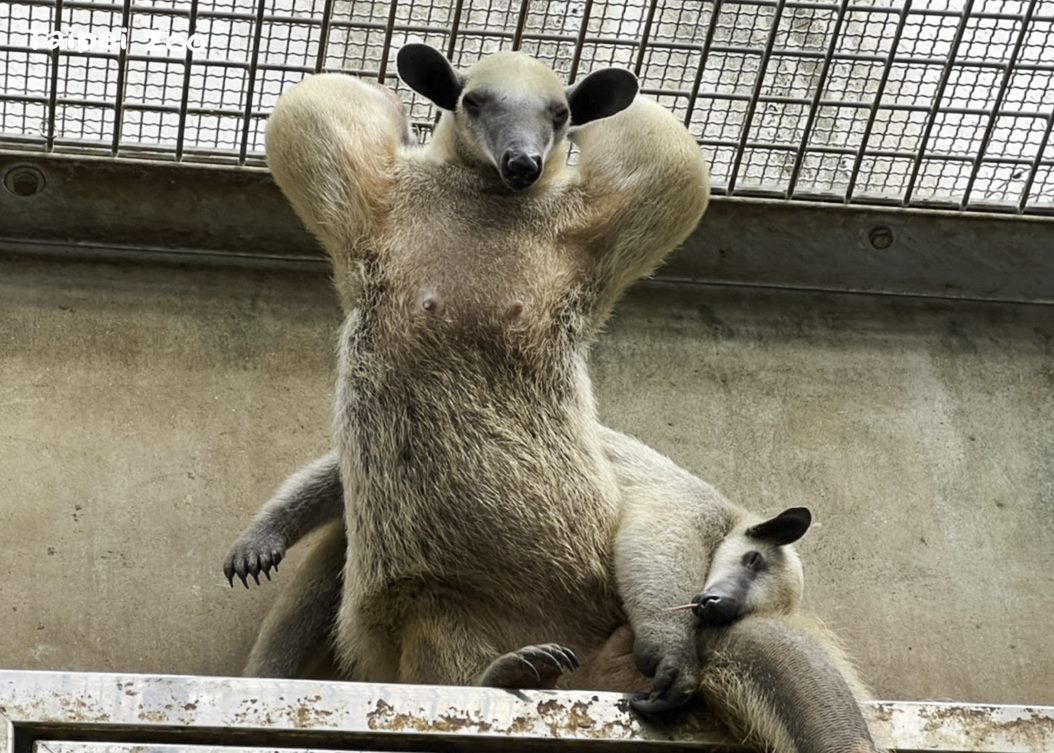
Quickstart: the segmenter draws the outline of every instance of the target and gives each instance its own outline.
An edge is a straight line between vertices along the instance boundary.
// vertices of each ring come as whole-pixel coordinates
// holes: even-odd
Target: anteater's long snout
[[[511,188],[515,190],[523,190],[534,184],[542,174],[543,166],[543,155],[521,150],[509,149],[503,153],[500,163],[500,170],[503,181]]]

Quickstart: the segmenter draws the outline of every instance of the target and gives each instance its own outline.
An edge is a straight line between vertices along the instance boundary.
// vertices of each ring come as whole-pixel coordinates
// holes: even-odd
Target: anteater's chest
[[[582,260],[566,240],[567,214],[565,208],[546,194],[536,198],[483,191],[461,172],[449,175],[445,185],[428,169],[408,175],[383,228],[358,311],[345,329],[345,410],[353,414],[363,442],[376,448],[389,464],[396,460],[409,471],[422,471],[429,486],[442,470],[472,465],[474,475],[517,474],[516,463],[530,467],[544,460],[545,445],[569,439],[590,390],[584,367]]]
[[[454,178],[445,190],[426,180],[413,191],[414,201],[395,202],[367,277],[360,306],[345,326],[339,406],[345,482],[349,496],[349,536],[371,542],[361,564],[377,582],[390,582],[424,570],[466,580],[494,578],[493,562],[516,562],[539,577],[571,578],[584,550],[600,551],[611,513],[610,491],[588,428],[595,419],[584,353],[582,259],[567,239],[568,213],[557,201],[476,192]],[[539,553],[537,542],[556,540],[563,554]]]
[[[582,281],[584,265],[581,251],[572,240],[573,202],[569,190],[554,189],[532,194],[512,194],[489,185],[470,173],[440,166],[410,165],[400,175],[400,186],[378,243],[378,275],[384,291],[377,299],[382,315],[412,331],[435,332],[448,325],[455,330],[474,329],[500,337],[502,332],[543,328],[556,316],[560,316]]]

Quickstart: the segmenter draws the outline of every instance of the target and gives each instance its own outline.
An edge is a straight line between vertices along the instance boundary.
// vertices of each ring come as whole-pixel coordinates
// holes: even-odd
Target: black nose
[[[730,596],[708,592],[695,597],[692,601],[695,606],[692,611],[702,622],[712,625],[718,625],[730,623],[738,617],[739,607],[738,600]]]
[[[518,190],[528,187],[538,180],[542,171],[542,159],[540,155],[534,155],[511,150],[504,153],[501,162],[501,171],[503,177],[510,187]]]

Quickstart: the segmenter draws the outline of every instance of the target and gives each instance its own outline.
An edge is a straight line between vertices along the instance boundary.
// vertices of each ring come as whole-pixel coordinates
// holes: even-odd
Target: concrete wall
[[[734,499],[762,511],[798,503],[812,505],[819,522],[800,545],[807,572],[807,600],[843,637],[880,697],[1054,704],[1054,545],[1054,355],[1054,309],[695,287],[641,287],[626,301],[595,354],[594,370],[602,412],[610,424],[636,434],[717,485]],[[229,544],[254,510],[287,474],[327,447],[338,312],[324,273],[59,262],[23,258],[0,259],[0,667],[237,674],[259,620],[301,552],[294,552],[275,584],[250,592],[228,589],[219,567]]]

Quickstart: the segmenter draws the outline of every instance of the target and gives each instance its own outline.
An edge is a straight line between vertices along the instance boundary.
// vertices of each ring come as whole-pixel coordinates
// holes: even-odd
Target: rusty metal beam
[[[276,748],[264,746],[257,748],[229,746],[197,746],[179,742],[144,744],[140,742],[93,742],[81,740],[39,740],[33,743],[34,753],[323,753],[326,748]]]
[[[539,691],[507,692],[494,689],[199,677],[50,672],[0,671],[0,753],[21,753],[35,748],[43,753],[134,753],[212,753],[220,747],[240,753],[295,749],[418,750],[524,750],[613,751],[726,750],[734,744],[709,718],[688,715],[674,726],[645,725],[627,707],[622,696],[609,693]],[[1042,707],[876,702],[867,707],[878,744],[894,750],[940,753],[1037,753],[1054,750],[1054,707]]]

